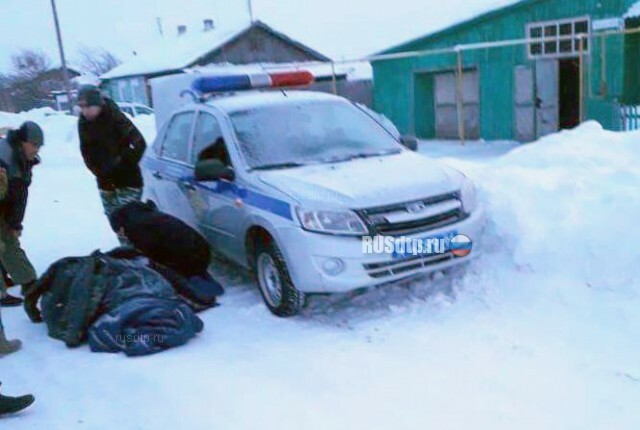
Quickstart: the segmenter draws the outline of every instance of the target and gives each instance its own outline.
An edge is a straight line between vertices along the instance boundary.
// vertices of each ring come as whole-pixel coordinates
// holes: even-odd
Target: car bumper
[[[451,253],[395,258],[390,254],[364,254],[362,238],[313,233],[296,227],[280,229],[278,241],[285,256],[292,280],[300,291],[311,293],[324,293],[345,292],[357,289],[395,281],[420,274],[441,270],[464,263],[478,256],[481,252],[480,240],[485,228],[485,218],[483,209],[479,206],[469,217],[457,223],[444,227],[407,236],[409,238],[418,238],[435,237],[454,231],[470,238],[473,244],[472,252],[464,257],[455,257]],[[342,268],[338,274],[326,268],[336,269],[336,265]]]

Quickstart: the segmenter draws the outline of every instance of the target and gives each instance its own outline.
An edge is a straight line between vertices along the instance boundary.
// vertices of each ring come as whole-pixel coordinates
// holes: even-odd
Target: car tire
[[[259,242],[256,247],[254,258],[254,273],[260,292],[267,307],[273,314],[279,317],[290,317],[298,314],[305,304],[305,295],[296,288],[291,280],[291,278],[283,256],[275,241],[269,239],[268,243]]]

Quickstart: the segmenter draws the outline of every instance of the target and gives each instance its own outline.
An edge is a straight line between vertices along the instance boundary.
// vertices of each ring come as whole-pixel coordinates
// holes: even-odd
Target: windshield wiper
[[[396,149],[391,149],[393,150],[388,150],[369,153],[360,153],[352,155],[352,158],[366,158],[380,156],[396,154],[402,151],[400,151]]]
[[[276,163],[261,165],[254,167],[251,168],[251,170],[265,170],[282,169],[298,167],[304,166],[307,164],[296,162],[285,162],[281,163]]]
[[[394,149],[392,150],[388,150],[376,152],[351,154],[346,156],[340,157],[334,157],[320,160],[325,163],[345,162],[360,158],[367,158],[388,155],[396,154],[402,151]]]

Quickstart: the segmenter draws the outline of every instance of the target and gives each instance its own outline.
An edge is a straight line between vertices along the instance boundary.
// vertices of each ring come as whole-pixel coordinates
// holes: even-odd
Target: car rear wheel
[[[297,315],[304,305],[305,299],[304,294],[296,289],[291,279],[284,259],[280,250],[272,239],[267,243],[259,243],[256,249],[254,264],[254,271],[260,291],[266,305],[273,314],[280,317],[287,317]]]

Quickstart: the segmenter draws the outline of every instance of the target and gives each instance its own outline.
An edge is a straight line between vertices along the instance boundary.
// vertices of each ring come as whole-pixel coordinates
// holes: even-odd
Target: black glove
[[[24,297],[24,309],[26,313],[30,320],[34,323],[41,323],[43,320],[41,313],[38,307],[38,301],[41,294],[38,292],[36,282],[30,282],[23,285],[22,288],[22,293]]]
[[[39,323],[43,322],[42,316],[37,304],[38,300],[37,295],[27,295],[24,299],[24,308],[26,313],[30,320],[34,323]]]

